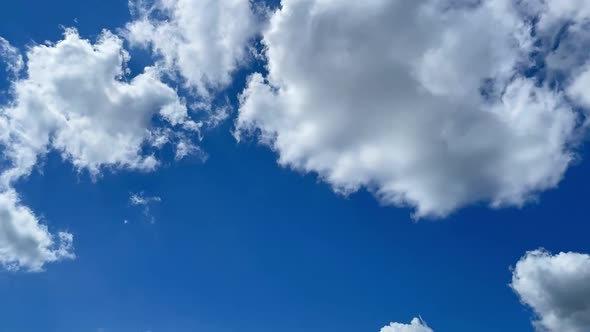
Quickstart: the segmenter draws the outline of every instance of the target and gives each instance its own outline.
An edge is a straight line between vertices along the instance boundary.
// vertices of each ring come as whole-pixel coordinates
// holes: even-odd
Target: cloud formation
[[[184,101],[179,98],[175,90],[162,83],[156,70],[148,66],[144,72],[132,78],[127,77],[126,63],[130,56],[123,48],[123,40],[108,31],[103,31],[96,44],[81,38],[75,29],[65,29],[63,40],[53,44],[31,46],[27,53],[26,76],[17,76],[11,81],[10,102],[0,107],[0,141],[4,162],[0,177],[0,193],[4,198],[2,224],[7,230],[15,229],[18,236],[6,235],[0,239],[0,248],[5,248],[4,260],[14,268],[23,267],[33,270],[41,270],[42,264],[73,256],[70,252],[72,237],[66,233],[58,233],[62,244],[54,252],[52,236],[29,209],[18,204],[18,197],[13,188],[15,181],[28,176],[39,160],[50,151],[56,151],[79,171],[87,171],[95,178],[104,169],[128,169],[146,171],[155,169],[159,162],[150,149],[160,147],[169,142],[192,144],[190,135],[197,137],[199,125],[189,118]],[[4,47],[10,59],[19,59],[18,53],[14,48]],[[15,62],[14,68],[23,67]],[[184,148],[183,154],[191,153]],[[36,252],[28,248],[38,248]]]
[[[0,193],[0,265],[9,270],[18,270],[23,269],[35,272],[41,271],[45,264],[65,259],[71,259],[75,258],[73,251],[73,234],[66,232],[59,232],[56,236],[50,233],[47,227],[35,216],[31,210],[20,204],[16,192],[9,190]]]
[[[519,297],[522,303],[532,308],[538,319],[533,323],[539,332],[585,332],[590,331],[590,255],[570,252],[553,255],[543,250],[535,250],[528,253],[518,261],[514,269],[511,286]]]
[[[138,205],[143,206],[148,205],[154,202],[161,202],[161,198],[157,196],[145,196],[143,192],[141,193],[135,193],[131,194],[130,199],[131,204],[134,205]]]
[[[392,323],[388,326],[383,327],[379,332],[433,332],[433,330],[427,326],[423,320],[419,318],[414,318],[409,324],[397,323]]]
[[[249,56],[249,45],[259,31],[260,21],[255,12],[254,4],[246,0],[157,0],[149,2],[141,1],[130,1],[132,11],[137,18],[126,26],[126,35],[131,44],[151,48],[153,52],[161,57],[160,66],[168,71],[180,74],[187,86],[195,88],[202,97],[209,97],[211,91],[228,85],[231,81],[231,75]]]
[[[562,19],[586,17],[588,5],[582,1],[547,2],[535,0],[454,1],[448,0],[386,1],[282,0],[282,7],[275,12],[263,34],[269,75],[254,73],[242,95],[236,130],[238,139],[252,134],[279,154],[279,164],[301,171],[316,173],[337,191],[346,194],[367,187],[385,204],[415,207],[415,217],[443,217],[468,204],[487,202],[493,207],[521,206],[543,191],[557,186],[574,157],[576,143],[585,130],[582,114],[576,108],[587,99],[586,87],[588,54],[578,44],[577,29],[588,29],[581,25],[568,25],[571,34],[562,35],[558,44],[555,31],[563,28]],[[561,53],[577,59],[565,61]],[[567,88],[557,83],[569,82]],[[575,10],[581,5],[586,11]]]
[[[64,39],[53,45],[40,45],[32,47],[27,54],[27,77],[13,81],[14,98],[11,104],[0,109],[0,127],[3,133],[0,137],[0,142],[5,148],[4,154],[12,163],[12,168],[1,175],[2,184],[6,186],[19,177],[28,175],[39,157],[51,150],[59,151],[63,158],[70,161],[79,170],[87,170],[93,175],[97,175],[103,167],[152,170],[159,164],[153,154],[144,154],[142,149],[150,133],[152,118],[157,115],[171,125],[191,127],[196,125],[188,117],[186,107],[174,90],[160,81],[155,71],[148,67],[145,72],[127,81],[125,77],[125,64],[130,57],[122,47],[122,40],[109,32],[103,32],[96,44],[81,38],[75,29],[67,29],[64,34]]]
[[[150,206],[157,203],[159,203],[163,200],[158,196],[147,196],[142,192],[138,193],[132,193],[130,196],[130,203],[134,206],[138,206],[142,208],[142,212],[147,219],[151,223],[155,223],[155,218],[151,212]]]
[[[4,62],[6,66],[6,70],[11,74],[16,75],[22,70],[24,66],[24,62],[22,56],[18,50],[10,44],[7,40],[0,36],[0,61]]]

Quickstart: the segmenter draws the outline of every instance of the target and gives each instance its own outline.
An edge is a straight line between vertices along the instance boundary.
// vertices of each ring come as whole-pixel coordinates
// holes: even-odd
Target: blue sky
[[[489,208],[490,197],[463,204],[444,217],[411,218],[420,204],[401,206],[375,199],[371,191],[363,188],[346,196],[334,192],[335,183],[321,180],[313,170],[277,166],[281,147],[270,149],[253,138],[237,142],[232,134],[239,108],[237,96],[246,88],[246,76],[263,68],[262,64],[251,61],[232,73],[232,82],[216,93],[215,102],[227,100],[233,110],[225,122],[204,130],[199,146],[207,155],[205,162],[195,155],[176,161],[170,146],[157,153],[163,163],[155,170],[147,172],[124,169],[104,169],[95,180],[85,171],[80,172],[56,151],[49,152],[29,175],[13,183],[23,205],[28,206],[54,233],[61,229],[74,235],[75,259],[46,264],[42,272],[0,271],[0,330],[20,332],[133,332],[326,331],[377,331],[392,321],[406,323],[419,315],[436,331],[466,332],[471,331],[536,331],[531,323],[534,312],[522,304],[510,285],[513,267],[527,251],[543,248],[550,252],[590,252],[586,205],[590,175],[587,143],[576,143],[576,160],[570,163],[558,185],[536,190],[534,197],[521,207]],[[62,40],[63,26],[77,28],[81,36],[94,42],[104,28],[116,32],[132,20],[126,0],[58,1],[11,2],[0,5],[0,35],[21,51],[37,42]],[[134,75],[157,56],[125,44],[131,55],[129,65]],[[130,202],[130,195],[137,193],[162,199],[149,205],[149,213]],[[198,99],[172,79],[181,97]],[[2,90],[7,92],[11,77],[2,76]]]

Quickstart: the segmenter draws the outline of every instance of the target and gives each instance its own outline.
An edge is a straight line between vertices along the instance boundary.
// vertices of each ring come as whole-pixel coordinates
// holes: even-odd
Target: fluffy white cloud
[[[560,47],[539,50],[536,42],[545,36],[530,16],[550,10],[545,6],[559,2],[492,0],[480,1],[458,0],[387,1],[282,0],[282,7],[273,14],[263,37],[268,63],[268,76],[253,73],[242,96],[236,128],[237,138],[252,133],[279,153],[279,164],[307,172],[314,172],[340,192],[349,193],[364,187],[372,191],[384,204],[408,205],[416,208],[415,216],[444,216],[465,205],[477,202],[489,202],[493,207],[524,204],[538,193],[557,185],[572,159],[571,143],[578,134],[580,116],[569,103],[565,93],[524,74],[526,68],[535,68],[530,55],[540,51],[543,58],[560,51]]]
[[[515,266],[511,286],[518,295],[523,303],[531,307],[538,316],[538,320],[534,322],[537,331],[552,332],[585,332],[590,331],[590,255],[570,252],[554,255],[542,250],[535,250],[527,253]]]
[[[125,168],[143,170],[153,170],[159,162],[152,155],[143,153],[143,145],[150,136],[151,122],[157,114],[171,125],[196,130],[198,126],[188,118],[186,107],[173,89],[161,82],[155,70],[146,67],[145,72],[129,80],[125,79],[125,64],[129,56],[122,47],[122,39],[108,32],[104,31],[96,44],[80,38],[76,30],[68,29],[64,35],[64,39],[55,44],[34,46],[27,53],[27,77],[13,81],[13,102],[0,109],[0,142],[4,147],[4,154],[12,163],[12,167],[2,174],[2,183],[5,187],[15,180],[29,173],[39,157],[52,149],[57,150],[79,170],[87,169],[92,175],[97,175],[103,167]]]
[[[17,195],[13,190],[0,192],[0,265],[10,270],[26,269],[32,271],[41,271],[45,264],[65,259],[74,259],[72,243],[73,239],[72,234],[65,232],[59,232],[57,236],[51,234],[45,225],[41,223],[31,210],[19,203]]]
[[[170,71],[179,73],[189,86],[196,88],[202,97],[208,97],[210,90],[222,87],[230,83],[232,72],[247,59],[249,53],[248,46],[258,32],[260,23],[252,3],[247,0],[159,0],[151,1],[149,5],[140,0],[131,2],[132,11],[137,15],[137,19],[127,25],[127,36],[131,43],[146,47],[150,46],[155,53],[161,56],[163,67]]]
[[[388,326],[383,327],[379,332],[433,332],[433,330],[427,326],[425,322],[418,318],[414,318],[410,324],[392,323]]]

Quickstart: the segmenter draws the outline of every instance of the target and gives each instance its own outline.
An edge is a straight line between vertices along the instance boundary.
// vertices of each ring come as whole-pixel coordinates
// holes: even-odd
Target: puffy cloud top
[[[2,174],[3,185],[7,186],[14,180],[29,173],[39,157],[51,149],[57,150],[78,169],[86,169],[95,176],[103,166],[147,170],[155,168],[159,162],[151,155],[142,154],[142,146],[149,136],[152,118],[158,114],[172,125],[195,126],[188,118],[186,107],[173,89],[161,82],[155,70],[149,68],[129,81],[123,80],[125,74],[125,64],[129,56],[122,46],[122,40],[109,32],[104,31],[96,44],[80,38],[76,30],[67,29],[63,40],[53,45],[41,45],[32,47],[27,54],[27,77],[13,81],[13,102],[0,109],[0,127],[3,133],[0,137],[0,142],[5,148],[4,154],[13,162],[13,167]]]
[[[131,2],[137,19],[127,25],[127,36],[132,44],[152,48],[155,53],[161,56],[163,67],[174,72],[178,72],[189,86],[196,88],[202,97],[208,97],[211,89],[223,87],[231,82],[231,75],[247,58],[249,44],[259,31],[260,22],[250,1],[244,0],[156,0],[149,5],[142,1]]]

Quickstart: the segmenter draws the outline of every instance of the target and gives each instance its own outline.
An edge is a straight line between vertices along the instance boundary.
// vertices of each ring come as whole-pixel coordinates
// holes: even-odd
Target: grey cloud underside
[[[580,58],[567,63],[565,85],[556,88],[524,73],[536,65],[530,55],[535,52],[548,61],[563,50],[544,48],[537,41],[554,35],[569,14],[538,1],[460,1],[384,1],[348,2],[328,0],[284,0],[263,35],[269,75],[253,74],[241,97],[239,116],[236,123],[238,138],[253,133],[278,153],[281,165],[308,172],[314,172],[340,192],[351,193],[365,186],[386,204],[414,206],[416,216],[445,216],[457,209],[476,202],[488,202],[492,207],[521,206],[541,192],[556,187],[574,157],[576,141],[585,133],[584,114],[575,110],[588,98],[583,82],[590,80],[585,65],[588,58],[583,49],[575,45],[577,33],[569,34],[561,43]],[[555,66],[548,66],[549,75],[558,75]],[[533,14],[540,18],[536,26],[530,18]]]
[[[585,332],[590,331],[590,255],[570,252],[553,255],[543,250],[536,250],[528,253],[518,261],[514,269],[511,286],[524,304],[532,308],[538,319],[533,323],[539,332]]]

